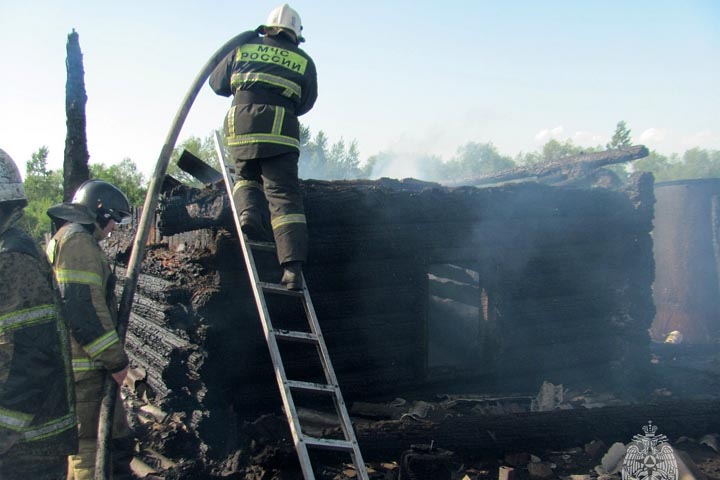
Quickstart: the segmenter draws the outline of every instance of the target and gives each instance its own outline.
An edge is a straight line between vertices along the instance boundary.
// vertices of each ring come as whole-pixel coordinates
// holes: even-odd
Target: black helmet
[[[115,186],[105,181],[96,179],[92,179],[86,181],[80,185],[73,198],[72,203],[75,204],[83,205],[96,214],[96,219],[103,228],[111,218],[118,224],[125,224],[130,223],[131,217],[130,206],[126,196]]]

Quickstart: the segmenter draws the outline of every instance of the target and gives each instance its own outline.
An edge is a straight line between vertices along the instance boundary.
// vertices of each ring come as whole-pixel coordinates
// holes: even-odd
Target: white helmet
[[[14,161],[4,150],[0,149],[0,202],[16,201],[20,201],[23,205],[27,205],[27,200],[19,171]]]
[[[264,28],[274,27],[287,29],[293,32],[298,42],[299,43],[304,41],[302,34],[302,25],[300,17],[297,11],[292,8],[287,4],[283,4],[270,12],[266,22],[263,26]]]

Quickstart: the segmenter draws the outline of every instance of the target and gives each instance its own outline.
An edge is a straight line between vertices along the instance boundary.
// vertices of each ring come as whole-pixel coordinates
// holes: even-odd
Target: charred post
[[[73,29],[72,33],[68,35],[66,67],[67,71],[66,90],[66,117],[67,129],[63,169],[64,174],[63,183],[64,190],[63,201],[70,201],[80,185],[89,178],[89,169],[88,165],[89,155],[87,147],[86,126],[86,116],[85,109],[87,101],[84,78],[83,58],[79,43],[79,34]]]

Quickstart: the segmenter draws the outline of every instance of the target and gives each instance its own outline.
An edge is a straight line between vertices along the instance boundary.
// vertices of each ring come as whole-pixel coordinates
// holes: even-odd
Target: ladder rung
[[[258,287],[260,287],[264,292],[297,297],[304,297],[304,291],[289,290],[284,286],[280,284],[269,283],[265,282],[257,282]]]
[[[263,251],[274,252],[276,249],[275,243],[271,242],[267,242],[257,241],[246,240],[246,244],[252,248],[256,250]]]
[[[310,382],[287,380],[287,385],[292,389],[306,392],[310,392],[335,395],[336,389],[333,385]]]
[[[296,331],[282,330],[274,330],[273,333],[277,339],[281,340],[297,342],[309,343],[313,343],[317,344],[318,340],[317,336],[313,333],[309,333]]]
[[[353,452],[353,444],[346,440],[318,438],[306,436],[303,436],[302,439],[307,446],[319,449]]]

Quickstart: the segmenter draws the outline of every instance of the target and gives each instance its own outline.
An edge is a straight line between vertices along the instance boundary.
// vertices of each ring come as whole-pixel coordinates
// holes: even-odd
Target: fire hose
[[[147,241],[157,205],[162,184],[167,171],[170,158],[182,127],[193,103],[201,88],[212,72],[225,56],[248,40],[250,35],[246,32],[231,39],[213,54],[192,83],[174,119],[158,158],[154,172],[149,184],[143,207],[142,215],[135,235],[119,307],[117,328],[120,339],[124,343],[133,300]],[[111,444],[113,419],[118,391],[118,386],[109,375],[105,383],[99,418],[97,444],[96,464],[94,480],[112,480]]]

